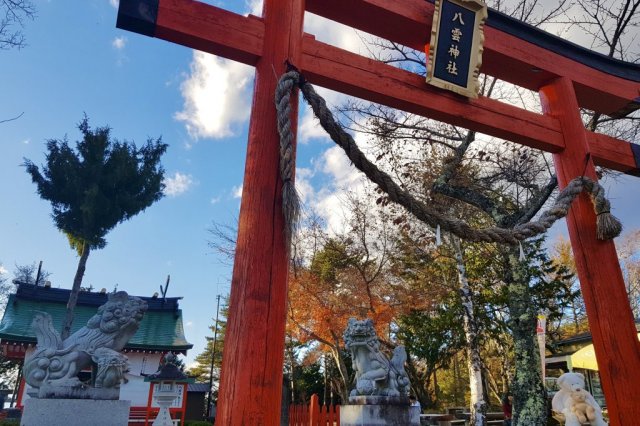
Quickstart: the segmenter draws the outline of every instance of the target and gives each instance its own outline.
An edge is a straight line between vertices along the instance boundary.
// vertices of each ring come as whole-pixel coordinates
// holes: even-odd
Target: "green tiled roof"
[[[186,341],[183,328],[182,313],[180,309],[173,310],[150,310],[145,313],[137,332],[124,348],[129,349],[174,350],[175,351],[190,349],[193,345]],[[31,326],[33,316],[36,311],[48,312],[52,316],[54,328],[60,330],[66,310],[66,304],[57,302],[24,299],[11,294],[2,320],[0,324],[0,339],[4,340],[22,342],[35,342],[36,338]],[[84,326],[87,322],[97,311],[97,306],[87,306],[78,304],[75,309],[72,333]]]

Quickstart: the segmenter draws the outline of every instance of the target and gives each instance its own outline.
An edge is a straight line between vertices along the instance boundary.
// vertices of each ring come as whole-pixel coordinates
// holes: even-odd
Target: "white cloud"
[[[165,186],[164,193],[169,196],[177,196],[188,191],[192,187],[194,183],[193,178],[189,175],[177,172],[171,177],[165,178],[164,181]]]
[[[261,0],[245,0],[245,4],[248,10],[248,13],[251,14],[258,16],[261,16],[261,14],[263,6],[263,1]]]
[[[232,188],[232,192],[233,198],[242,198],[243,186],[242,184],[238,186],[235,186]]]
[[[357,195],[363,193],[369,184],[367,178],[351,164],[349,159],[341,148],[334,146],[324,152],[317,166],[318,171],[326,176],[327,184],[318,189],[310,203],[311,208],[324,219],[330,232],[343,232],[348,225],[351,212],[345,211],[344,202],[347,194]]]
[[[314,175],[313,169],[305,168],[296,168],[295,181],[295,186],[301,200],[304,204],[308,202],[315,197],[315,191],[310,180]]]
[[[28,145],[30,143],[30,139],[26,139],[22,141],[23,144]]]
[[[192,327],[194,323],[192,322],[194,321],[187,321],[185,324],[185,326],[189,328]]]
[[[234,125],[245,123],[249,117],[251,102],[251,84],[253,76],[253,67],[224,59],[198,51],[194,51],[193,60],[190,66],[190,73],[181,85],[181,92],[184,99],[183,110],[175,114],[176,119],[184,122],[188,132],[192,138],[196,139],[204,137],[221,138],[233,135]]]
[[[7,269],[2,266],[4,265],[0,265],[0,274],[7,274],[8,272],[8,270]]]
[[[127,41],[127,38],[123,36],[116,36],[112,42],[112,45],[115,49],[120,50],[124,49],[125,46]]]
[[[336,186],[349,186],[357,179],[358,173],[355,168],[351,166],[350,161],[342,149],[338,146],[334,146],[325,151],[323,158],[323,172],[330,175],[333,179]]]
[[[221,138],[233,135],[236,127],[246,123],[250,114],[252,79],[254,71],[252,67],[200,52],[194,51],[189,73],[181,84],[181,91],[184,101],[183,109],[175,114],[176,119],[184,122],[190,136],[195,139],[204,138]],[[316,35],[318,39],[348,50],[359,52],[366,52],[362,41],[357,32],[350,28],[312,14],[305,14],[305,31]],[[300,127],[300,141],[304,142],[324,135],[323,131],[314,123],[311,112],[307,110],[301,118]],[[249,14],[261,15],[263,1],[259,0],[245,0],[245,9]],[[340,94],[321,90],[323,96],[328,95],[329,104],[340,105],[345,98]]]
[[[380,49],[375,46],[368,45],[362,40],[372,38],[368,34],[356,31],[352,28],[321,17],[310,13],[305,14],[304,31],[315,36],[317,40],[327,43],[345,50],[368,56],[378,53]],[[305,107],[301,115],[298,130],[298,135],[300,143],[306,143],[313,139],[326,137],[326,133],[320,126],[309,107]],[[330,109],[344,104],[348,97],[344,94],[319,87],[315,87],[318,94],[324,98]]]
[[[348,228],[353,213],[344,205],[348,197],[370,200],[372,210],[376,199],[368,194],[374,186],[361,171],[355,168],[343,150],[336,145],[332,145],[312,161],[312,169],[299,168],[296,172],[296,187],[306,207],[324,220],[330,233],[338,233],[343,232]],[[367,156],[371,157],[371,145],[368,135],[360,133],[355,133],[354,138],[358,146]]]
[[[119,6],[119,0],[109,0],[109,4],[113,7],[117,9]]]
[[[211,204],[214,205],[221,201],[221,197],[219,196],[215,197],[213,197],[210,201]]]
[[[360,36],[358,31],[352,28],[336,22],[327,19],[311,13],[305,13],[304,31],[315,36],[318,40],[352,52],[364,54],[368,51]],[[359,33],[363,35],[367,33]]]

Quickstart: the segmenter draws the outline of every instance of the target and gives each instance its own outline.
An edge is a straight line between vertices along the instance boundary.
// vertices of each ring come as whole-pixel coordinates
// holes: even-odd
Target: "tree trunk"
[[[463,310],[463,325],[467,349],[467,364],[469,372],[470,398],[470,406],[471,412],[470,425],[475,426],[485,426],[487,406],[483,396],[482,375],[482,366],[478,342],[478,326],[473,309],[473,304],[472,293],[467,279],[462,250],[459,239],[453,236],[451,237],[454,248],[460,289],[460,293]]]
[[[80,258],[74,280],[72,289],[69,298],[65,318],[61,335],[62,340],[65,340],[70,334],[73,321],[74,312],[77,301],[80,288],[86,267],[86,263],[90,252],[90,246],[84,241],[82,254]]]
[[[341,381],[340,392],[340,396],[343,402],[343,405],[347,403],[350,392],[350,384],[349,376],[345,361],[343,357],[339,347],[332,347],[331,350],[332,356],[333,356],[337,366]]]
[[[499,389],[499,385],[494,374],[492,372],[490,368],[483,369],[485,376],[487,379],[487,384],[488,390],[496,400],[501,401],[504,393],[505,393],[506,389]],[[488,398],[490,401],[490,396]]]
[[[422,409],[431,409],[435,408],[435,402],[436,400],[430,391],[430,387],[433,379],[431,378],[435,376],[435,368],[430,368],[429,366],[425,366],[423,372],[418,368],[413,361],[411,355],[408,351],[407,354],[406,371],[411,384],[411,388],[421,405]]]
[[[505,279],[508,289],[508,306],[510,314],[510,324],[513,335],[514,349],[515,374],[511,387],[511,393],[514,399],[513,410],[513,426],[545,426],[547,422],[547,411],[546,394],[541,377],[541,368],[539,351],[535,337],[537,315],[532,308],[531,298],[524,264],[518,260],[518,249],[510,249],[504,254],[507,258],[505,264],[506,268]]]

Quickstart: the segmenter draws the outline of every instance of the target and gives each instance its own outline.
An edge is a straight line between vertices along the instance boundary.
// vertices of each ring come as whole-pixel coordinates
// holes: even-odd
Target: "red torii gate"
[[[318,41],[302,31],[305,10],[400,44],[422,51],[430,36],[434,5],[423,0],[264,0],[263,17],[247,17],[192,0],[120,0],[118,27],[156,37],[255,66],[256,74],[242,199],[218,408],[218,425],[279,425],[287,286],[288,258],[281,209],[281,183],[278,171],[279,145],[273,100],[277,79],[285,70],[286,59],[297,66],[310,82],[344,93],[553,153],[560,188],[584,172],[595,180],[594,164],[640,176],[640,148],[634,144],[585,130],[580,118],[579,106],[616,117],[634,110],[640,105],[640,67],[605,58],[492,11],[486,28],[482,72],[540,93],[544,114],[537,114],[484,97],[472,101],[427,85],[422,77]],[[640,348],[613,241],[596,241],[595,218],[589,197],[583,193],[572,205],[567,222],[612,425],[631,425],[640,418]],[[298,106],[295,98],[292,105],[294,124]]]

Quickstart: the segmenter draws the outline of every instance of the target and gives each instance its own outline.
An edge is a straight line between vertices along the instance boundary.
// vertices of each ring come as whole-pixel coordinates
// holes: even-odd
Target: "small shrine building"
[[[148,307],[138,330],[122,351],[129,359],[130,370],[126,375],[128,382],[121,385],[120,400],[130,400],[132,409],[146,409],[148,403],[150,383],[144,381],[145,376],[156,372],[165,353],[170,352],[185,354],[193,345],[185,339],[182,312],[178,303],[181,297],[139,297],[147,302]],[[0,348],[5,357],[23,362],[26,355],[35,350],[36,338],[31,326],[33,316],[36,311],[43,311],[51,314],[55,329],[61,330],[67,302],[71,290],[24,284],[19,284],[15,293],[10,294],[0,326]],[[104,290],[98,292],[80,291],[74,314],[72,333],[86,325],[88,320],[96,313],[99,306],[107,302],[108,293]],[[20,373],[16,407],[21,408],[28,395],[30,386],[26,384]],[[81,380],[90,378],[91,372],[87,370],[79,375]],[[182,405],[182,399],[176,403]]]

